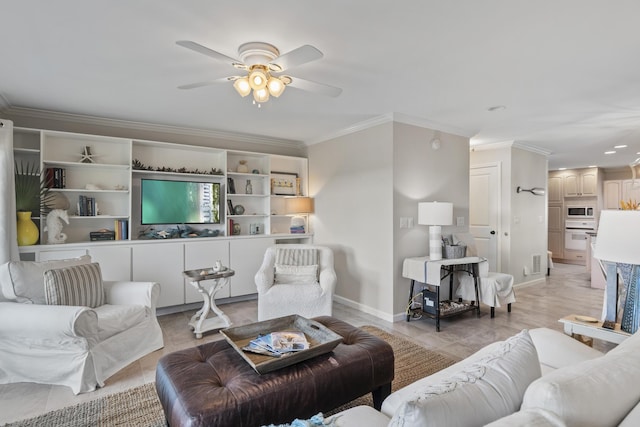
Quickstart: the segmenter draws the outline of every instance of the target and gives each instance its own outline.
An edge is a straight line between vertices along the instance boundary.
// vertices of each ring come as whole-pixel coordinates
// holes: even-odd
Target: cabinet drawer
[[[586,251],[577,251],[565,249],[564,252],[564,257],[562,258],[569,260],[586,261],[587,255]]]

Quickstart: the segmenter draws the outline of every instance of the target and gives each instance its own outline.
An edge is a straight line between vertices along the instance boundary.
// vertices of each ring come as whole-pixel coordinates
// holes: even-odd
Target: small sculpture
[[[58,244],[65,243],[67,238],[66,234],[62,233],[63,225],[63,221],[67,224],[69,224],[68,214],[66,210],[58,209],[54,209],[47,215],[44,230],[48,232],[48,243],[53,244]]]
[[[93,163],[95,162],[94,157],[97,157],[91,152],[91,148],[90,146],[86,146],[83,148],[83,152],[79,155],[81,156],[80,162],[83,163]]]

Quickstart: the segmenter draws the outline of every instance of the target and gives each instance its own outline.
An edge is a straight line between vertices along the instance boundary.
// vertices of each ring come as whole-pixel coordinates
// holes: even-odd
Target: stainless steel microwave
[[[595,209],[590,206],[567,206],[567,218],[594,218],[594,213]]]

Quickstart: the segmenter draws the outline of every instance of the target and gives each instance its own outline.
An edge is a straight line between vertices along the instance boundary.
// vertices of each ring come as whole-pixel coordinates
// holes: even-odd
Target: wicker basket
[[[457,245],[444,245],[443,252],[443,258],[452,259],[462,258],[465,257],[467,247],[463,244],[459,244]]]

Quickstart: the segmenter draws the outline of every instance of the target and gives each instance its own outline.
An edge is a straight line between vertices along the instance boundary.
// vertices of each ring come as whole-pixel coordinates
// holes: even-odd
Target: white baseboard
[[[389,314],[360,303],[334,294],[333,299],[338,302],[347,306],[372,315],[388,322],[394,322],[397,315],[391,315]]]
[[[516,284],[513,285],[513,288],[517,288],[526,287],[534,285],[542,284],[546,282],[546,278],[544,277],[540,277],[542,278],[533,279],[529,281]]]

